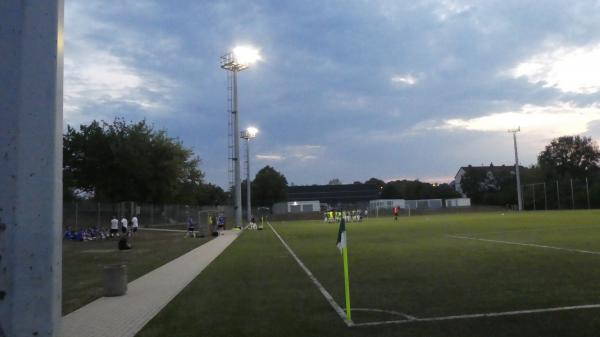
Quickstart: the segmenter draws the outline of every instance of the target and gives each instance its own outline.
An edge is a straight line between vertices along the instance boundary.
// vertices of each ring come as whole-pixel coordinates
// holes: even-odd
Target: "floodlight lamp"
[[[248,133],[249,138],[255,138],[257,134],[260,131],[255,127],[251,127],[253,126],[246,128],[247,135]]]
[[[246,67],[257,62],[257,61],[261,60],[261,56],[258,49],[248,46],[238,46],[233,49],[233,54],[237,63],[241,65]]]
[[[234,48],[231,52],[225,55],[221,56],[221,68],[235,72],[240,71],[246,69],[251,65],[262,59],[258,49],[248,46],[239,46]]]

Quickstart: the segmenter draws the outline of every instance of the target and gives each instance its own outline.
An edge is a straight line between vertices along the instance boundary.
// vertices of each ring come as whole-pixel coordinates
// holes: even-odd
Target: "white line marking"
[[[504,234],[537,231],[558,231],[562,230],[585,229],[591,229],[600,227],[600,225],[595,224],[591,225],[585,225],[579,226],[573,225],[557,227],[559,226],[536,227],[534,228],[522,229],[506,230],[500,231],[478,232],[460,233],[456,233],[452,235],[465,236],[474,236],[492,234]]]
[[[580,253],[596,255],[600,255],[600,252],[596,251],[592,251],[577,249],[567,248],[544,245],[529,243],[525,243],[509,241],[498,240],[486,239],[474,237],[465,236],[457,235],[446,235],[449,237],[459,239],[475,240],[494,243],[498,243],[515,245],[532,247],[549,249],[565,251],[577,253]]]
[[[451,320],[465,319],[480,318],[495,317],[542,313],[551,312],[576,310],[593,309],[600,308],[600,304],[592,304],[588,305],[569,306],[548,308],[525,310],[489,313],[446,316],[423,318],[417,318],[413,320],[395,320],[375,322],[359,323],[354,323],[354,327],[383,325],[392,324],[403,324],[417,322],[427,322]]]
[[[398,316],[402,316],[409,320],[413,320],[417,319],[416,317],[400,312],[389,310],[380,309],[360,308],[351,308],[351,311],[373,312],[384,313]],[[345,308],[342,309],[345,311]]]
[[[355,325],[351,320],[347,319],[346,315],[343,309],[338,305],[330,294],[321,284],[318,280],[306,266],[302,262],[294,252],[283,239],[279,234],[271,225],[268,221],[267,223],[268,225],[284,246],[312,281],[325,298],[340,317],[349,328]]]

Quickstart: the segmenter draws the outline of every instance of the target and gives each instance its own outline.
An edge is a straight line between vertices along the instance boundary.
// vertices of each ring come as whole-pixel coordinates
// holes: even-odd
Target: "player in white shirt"
[[[121,229],[124,234],[128,232],[128,221],[124,216],[121,220]]]
[[[113,218],[111,220],[110,231],[109,233],[110,237],[115,237],[117,234],[118,236],[119,222],[114,215]]]
[[[132,225],[132,229],[133,233],[137,232],[139,224],[138,226],[138,219],[135,215],[134,217],[132,217],[131,221]]]

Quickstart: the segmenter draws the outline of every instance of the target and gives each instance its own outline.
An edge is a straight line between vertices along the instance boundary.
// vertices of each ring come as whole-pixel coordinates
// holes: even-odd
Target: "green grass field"
[[[597,336],[600,329],[600,211],[561,212],[489,213],[405,217],[396,222],[390,218],[369,219],[365,222],[348,224],[348,236],[351,292],[353,308],[394,311],[418,318],[414,320],[395,314],[357,310],[352,313],[355,326],[347,326],[271,230],[247,231],[140,332],[138,336],[467,336]],[[344,305],[341,255],[335,246],[337,224],[327,224],[320,221],[273,223],[273,226],[339,305]],[[575,308],[583,305],[598,305],[591,308]],[[540,309],[557,311],[520,312]],[[499,315],[494,317],[477,316],[491,313]],[[392,320],[401,322],[379,323]]]
[[[69,313],[103,295],[102,273],[103,266],[114,264],[126,264],[128,268],[128,279],[131,281],[174,259],[205,242],[211,238],[184,239],[182,233],[138,231],[131,241],[133,246],[132,250],[118,251],[116,239],[83,242],[63,241],[63,297],[62,310],[64,315]]]

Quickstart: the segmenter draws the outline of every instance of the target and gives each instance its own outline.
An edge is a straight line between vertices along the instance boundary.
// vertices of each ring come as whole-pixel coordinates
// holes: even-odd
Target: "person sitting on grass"
[[[256,230],[257,228],[256,221],[255,223],[255,218],[253,217],[252,216],[249,224],[249,229]]]

